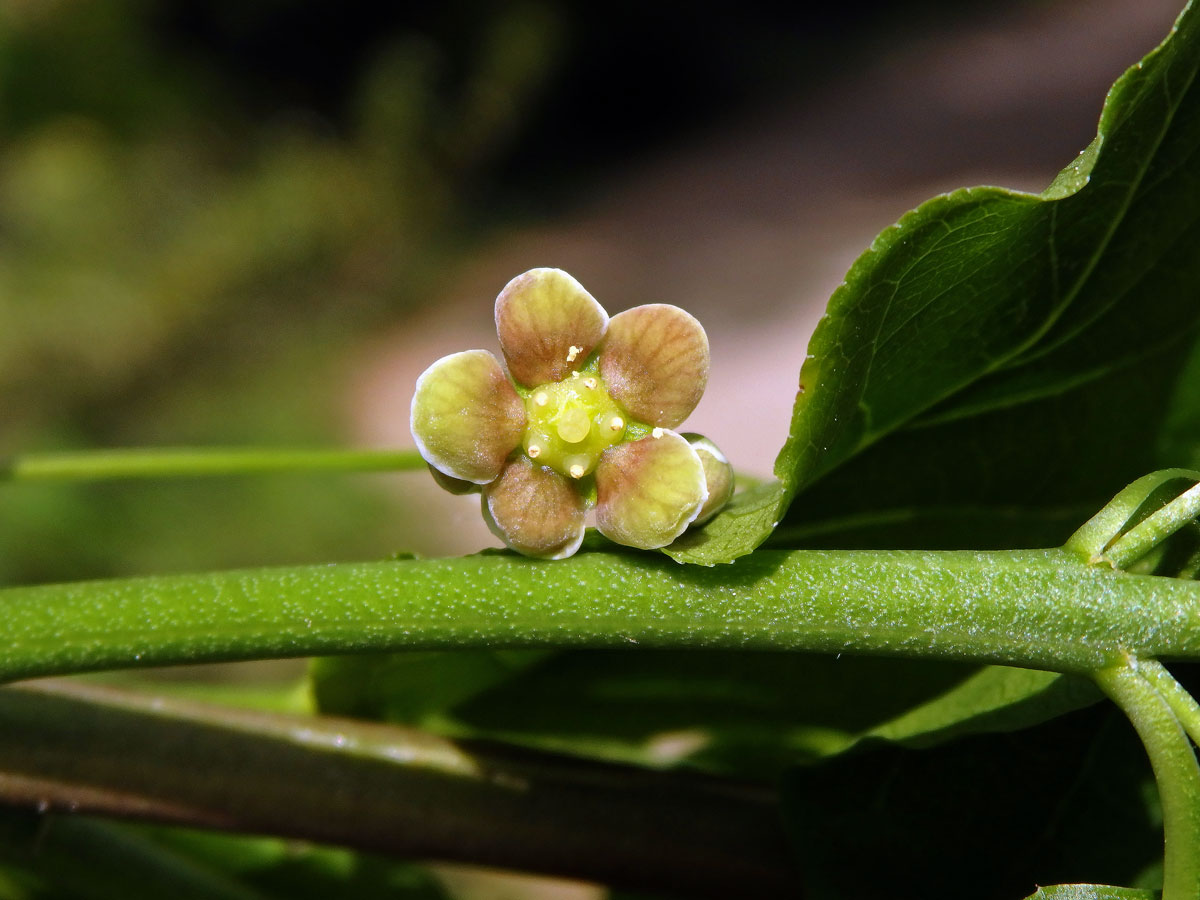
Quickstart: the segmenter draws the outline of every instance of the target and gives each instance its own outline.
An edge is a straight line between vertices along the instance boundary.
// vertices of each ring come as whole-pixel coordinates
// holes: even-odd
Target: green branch
[[[1200,583],[1087,566],[1070,550],[986,552],[864,551],[760,551],[732,565],[709,568],[678,565],[656,554],[584,552],[569,560],[542,563],[498,552],[463,558],[277,568],[0,589],[4,639],[0,644],[0,680],[118,667],[413,648],[524,647],[697,647],[865,653],[987,662],[1086,674],[1118,663],[1128,651],[1149,657],[1200,658]]]
[[[0,481],[91,481],[100,480],[213,476],[312,471],[355,472],[425,469],[425,462],[415,450],[278,449],[266,448],[159,448],[155,449],[124,449],[20,455],[0,462]]]

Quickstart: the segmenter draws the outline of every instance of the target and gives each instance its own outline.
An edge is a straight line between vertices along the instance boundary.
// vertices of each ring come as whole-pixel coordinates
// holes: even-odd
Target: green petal
[[[604,335],[609,319],[603,308],[572,276],[559,269],[540,268],[528,271],[509,282],[496,299],[495,316],[500,343],[511,374],[521,385],[532,386],[559,381],[580,367]]]
[[[665,546],[678,537],[697,516],[708,496],[701,459],[684,438],[672,431],[656,428],[653,434],[635,442],[614,446],[603,453],[595,473],[597,496],[597,527],[604,535],[621,544],[644,549],[652,549]]]
[[[633,308],[612,318],[600,354],[600,372],[612,396],[636,419],[654,425],[672,428],[684,421],[699,401],[706,385],[710,362],[708,339],[701,324],[686,311],[667,304],[651,304]]]
[[[692,525],[701,525],[722,509],[732,496],[735,485],[733,469],[727,458],[714,442],[700,434],[686,432],[683,436],[699,457],[704,469],[708,497]]]
[[[482,509],[490,529],[512,549],[529,556],[553,559],[561,559],[573,555],[579,547],[584,535],[585,503],[573,485],[564,476],[547,468],[536,465],[524,456],[518,456],[506,466],[498,479],[484,488]]]
[[[472,350],[446,356],[434,363],[418,378],[411,410],[411,430],[418,449],[428,463],[449,477],[477,484],[487,484],[499,475],[509,454],[518,446],[526,421],[524,404],[505,375],[497,359],[488,351]]]

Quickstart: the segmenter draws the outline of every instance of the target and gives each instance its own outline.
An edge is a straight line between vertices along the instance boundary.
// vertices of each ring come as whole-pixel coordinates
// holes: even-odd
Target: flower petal
[[[634,442],[614,446],[603,453],[595,473],[597,493],[597,526],[604,535],[621,544],[644,549],[663,547],[679,536],[696,517],[708,496],[701,459],[684,438],[673,432],[656,427],[654,434]]]
[[[570,275],[560,269],[538,268],[525,272],[508,283],[496,299],[495,316],[499,340],[511,374],[516,381],[530,387],[563,379],[572,371],[579,369],[604,335],[609,319],[602,306]]]
[[[553,559],[567,558],[575,553],[583,539],[586,508],[583,499],[565,477],[550,469],[536,465],[524,456],[518,456],[506,466],[498,479],[484,488],[482,507],[489,528],[511,548],[525,555]]]
[[[636,419],[656,426],[673,427],[684,421],[699,401],[707,382],[710,360],[708,339],[701,324],[685,310],[666,304],[651,304],[632,308],[612,318],[600,354],[600,372],[612,396]]]
[[[426,461],[446,475],[477,484],[487,484],[499,475],[507,457],[519,444],[526,420],[524,404],[505,375],[497,359],[488,351],[472,350],[450,355],[436,361],[417,380],[411,411],[410,425],[417,447]]]
[[[454,495],[461,495],[479,491],[481,486],[475,483],[451,477],[441,472],[432,465],[427,463],[427,468],[437,484],[445,490]]]
[[[692,525],[702,524],[722,509],[732,496],[735,487],[733,469],[727,458],[714,442],[700,434],[686,433],[680,436],[686,439],[701,460],[704,470],[708,497]]]

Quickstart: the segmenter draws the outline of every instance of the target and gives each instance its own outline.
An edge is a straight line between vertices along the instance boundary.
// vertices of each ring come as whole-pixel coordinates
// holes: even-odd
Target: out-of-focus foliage
[[[503,143],[554,58],[555,17],[539,6],[517,5],[475,20],[468,68],[446,79],[444,46],[401,29],[382,34],[343,72],[348,94],[329,116],[312,110],[281,86],[272,94],[235,80],[217,52],[199,53],[164,10],[136,0],[99,4],[65,2],[6,4],[0,15],[0,453],[61,447],[170,443],[321,443],[342,440],[348,352],[354,342],[419,299],[432,273],[470,245],[463,197],[479,169]],[[388,505],[372,482],[296,485],[266,479],[259,484],[15,490],[1,507],[0,582],[60,579],[125,571],[386,553]],[[227,45],[236,45],[239,23],[233,9],[212,8]]]

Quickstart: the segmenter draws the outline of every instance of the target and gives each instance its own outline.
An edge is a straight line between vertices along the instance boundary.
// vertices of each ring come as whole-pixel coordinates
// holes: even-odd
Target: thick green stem
[[[1073,551],[1046,550],[990,552],[866,551],[759,551],[733,565],[709,568],[678,565],[656,554],[584,552],[566,561],[542,562],[496,552],[464,558],[282,568],[0,589],[0,680],[116,667],[412,648],[525,647],[698,647],[864,653],[1002,663],[1033,668],[1087,673],[1119,663],[1126,653],[1165,658],[1200,658],[1200,584],[1085,565]]]
[[[426,463],[414,450],[281,449],[263,448],[159,448],[155,449],[124,449],[20,455],[0,462],[0,481],[86,481],[124,479],[220,476],[282,472],[325,471],[388,471],[422,469]]]
[[[1125,663],[1098,671],[1094,677],[1099,685],[1126,713],[1146,748],[1157,782],[1162,803],[1164,823],[1164,879],[1162,900],[1193,900],[1200,895],[1200,768],[1185,730],[1167,698],[1156,688],[1155,683],[1140,672],[1138,660],[1131,657]],[[1155,673],[1155,679],[1160,680],[1165,671]]]

